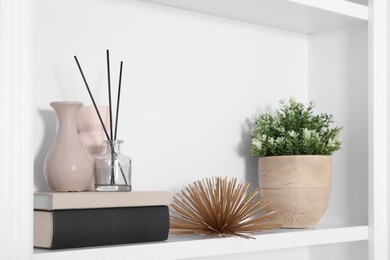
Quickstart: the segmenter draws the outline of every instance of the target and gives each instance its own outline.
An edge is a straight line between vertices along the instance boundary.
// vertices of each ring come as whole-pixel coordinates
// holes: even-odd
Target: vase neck
[[[58,119],[58,131],[60,132],[64,130],[62,129],[75,129],[77,132],[77,119],[78,113],[83,104],[80,102],[72,102],[68,101],[70,102],[54,102],[50,103],[51,106],[55,111],[57,115]]]

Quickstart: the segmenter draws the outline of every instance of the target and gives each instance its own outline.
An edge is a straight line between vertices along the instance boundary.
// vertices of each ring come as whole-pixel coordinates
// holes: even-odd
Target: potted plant
[[[332,127],[334,116],[324,113],[317,115],[313,113],[314,103],[310,102],[306,104],[291,99],[287,101],[280,101],[280,108],[276,110],[274,115],[265,113],[256,118],[251,133],[251,152],[253,156],[259,157],[259,187],[261,196],[270,198],[273,202],[273,210],[279,211],[283,222],[282,227],[287,228],[310,228],[317,224],[326,209],[330,195],[332,170],[332,154],[341,148],[342,143],[339,136],[342,127]]]

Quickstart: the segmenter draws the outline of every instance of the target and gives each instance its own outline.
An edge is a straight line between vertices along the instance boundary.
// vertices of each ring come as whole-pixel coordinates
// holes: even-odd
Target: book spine
[[[153,206],[149,207],[138,207],[116,208],[94,209],[60,210],[52,211],[53,217],[53,236],[51,249],[58,249],[80,247],[133,243],[157,241],[162,241],[167,239],[169,231],[169,210],[167,206]]]
[[[159,206],[169,206],[172,202],[172,197],[169,191],[143,191],[121,192],[103,192],[86,191],[84,192],[69,193],[65,192],[34,192],[34,210],[50,211],[55,210],[75,209],[98,208],[132,207]]]

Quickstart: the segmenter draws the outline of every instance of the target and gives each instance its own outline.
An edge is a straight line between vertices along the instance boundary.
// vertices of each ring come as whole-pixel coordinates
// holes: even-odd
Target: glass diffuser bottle
[[[95,159],[95,189],[98,191],[131,191],[131,159],[120,152],[120,145],[124,142],[121,140],[106,140],[105,142],[107,146],[106,153],[100,156]]]

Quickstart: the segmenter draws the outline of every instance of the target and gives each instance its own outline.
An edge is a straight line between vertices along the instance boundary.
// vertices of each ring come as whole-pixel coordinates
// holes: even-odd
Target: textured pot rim
[[[321,157],[328,158],[333,156],[331,155],[318,155],[312,154],[314,155],[287,155],[271,156],[266,156],[258,157],[259,159],[272,158],[287,158],[296,157],[300,158],[298,157],[304,158],[317,157]]]

